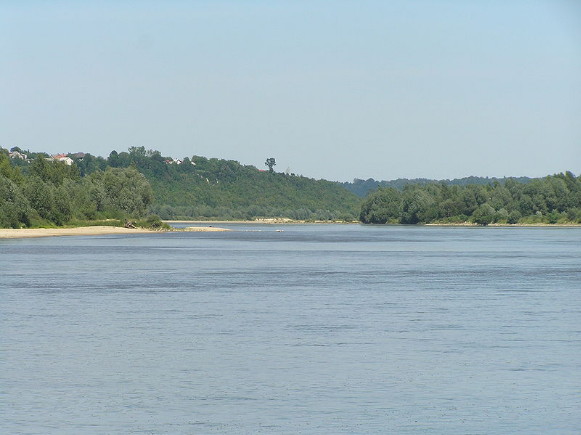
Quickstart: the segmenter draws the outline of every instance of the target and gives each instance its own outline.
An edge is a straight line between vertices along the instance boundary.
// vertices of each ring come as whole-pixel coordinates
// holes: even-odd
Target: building
[[[56,154],[58,155],[54,155],[51,157],[55,160],[64,162],[66,165],[70,165],[69,166],[73,164],[73,160],[70,158],[65,154]]]

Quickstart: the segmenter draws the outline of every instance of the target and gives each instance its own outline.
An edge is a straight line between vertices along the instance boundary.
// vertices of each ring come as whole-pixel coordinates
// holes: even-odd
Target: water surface
[[[0,433],[100,433],[579,433],[581,429],[581,228],[453,228],[338,225],[228,225],[232,233],[177,233],[0,240]]]

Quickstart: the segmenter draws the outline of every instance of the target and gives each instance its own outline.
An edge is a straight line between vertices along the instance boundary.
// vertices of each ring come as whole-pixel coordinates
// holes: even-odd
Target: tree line
[[[351,182],[344,182],[340,183],[342,187],[354,193],[360,197],[364,197],[368,194],[374,191],[379,187],[391,187],[400,190],[409,185],[416,185],[439,184],[464,186],[469,185],[488,185],[497,182],[503,184],[509,179],[514,180],[520,183],[528,183],[533,180],[528,177],[505,177],[501,178],[491,177],[481,177],[471,176],[467,177],[454,179],[437,180],[424,178],[418,178],[412,179],[402,178],[386,181],[387,180],[378,181],[371,178],[364,180],[356,178]]]
[[[7,158],[8,150],[2,150],[4,165],[9,173],[15,172],[19,175],[6,176],[11,189],[19,192],[19,199],[6,201],[1,213],[7,216],[0,222],[1,226],[28,225],[32,222],[43,222],[61,225],[75,219],[98,219],[111,216],[154,214],[164,219],[252,219],[260,217],[284,217],[300,220],[356,220],[360,203],[359,198],[335,183],[324,180],[317,180],[293,174],[274,172],[275,158],[267,158],[268,170],[260,170],[250,165],[243,165],[236,161],[205,157],[195,155],[178,160],[165,156],[156,150],[147,150],[143,147],[131,147],[126,151],[112,151],[106,158],[85,153],[68,154],[74,163],[70,166],[50,160],[49,154],[18,150],[33,159]],[[112,188],[104,191],[103,186],[112,184],[109,179],[118,174],[129,174],[133,182],[140,185],[143,191],[136,199],[137,204],[128,205],[130,196],[128,189]],[[48,204],[40,205],[27,189],[33,183],[41,183],[46,194],[42,196]],[[20,209],[28,211],[23,214],[15,211],[15,203],[21,204]]]
[[[532,179],[525,183],[520,182],[515,179],[507,179],[502,183],[496,181],[486,185],[450,185],[445,183],[416,185],[407,185],[401,190],[390,187],[381,187],[366,197],[361,206],[360,222],[381,224],[390,223],[412,224],[425,223],[459,223],[470,222],[481,225],[496,223],[504,224],[531,223],[581,223],[581,179],[570,172],[566,172],[538,179]]]
[[[488,179],[473,177],[466,179],[440,182],[404,180],[397,186],[380,187],[362,199],[338,183],[274,171],[275,158],[267,158],[268,171],[231,160],[204,157],[195,155],[178,160],[162,156],[160,151],[131,146],[127,151],[112,151],[107,158],[84,153],[70,154],[72,165],[52,160],[48,154],[20,150],[27,158],[10,158],[8,150],[0,149],[0,227],[62,225],[77,221],[139,218],[151,213],[165,219],[252,219],[260,217],[281,217],[299,220],[359,220],[364,223],[456,223],[471,222],[483,225],[494,223],[581,223],[581,179],[569,172],[538,179]],[[357,183],[367,188],[371,183]],[[467,183],[474,179],[476,184]]]
[[[300,220],[357,220],[361,200],[337,184],[326,180],[316,180],[298,175],[274,172],[276,161],[272,157],[265,160],[269,170],[261,170],[251,165],[243,165],[236,161],[194,155],[178,160],[162,155],[158,150],[148,150],[143,147],[131,147],[125,152],[112,151],[106,159],[87,155],[80,159],[74,159],[83,175],[109,167],[121,168],[134,167],[146,177],[152,187],[154,200],[149,210],[164,219],[242,219],[249,220],[260,217],[283,217]]]
[[[97,170],[83,177],[77,165],[68,165],[60,161],[50,160],[43,154],[36,155],[33,160],[26,164],[20,159],[10,159],[7,150],[0,149],[0,227],[13,228],[56,225],[60,226],[77,221],[93,221],[98,220],[139,218],[144,217],[153,198],[152,189],[146,178],[134,168],[107,168],[103,170]]]

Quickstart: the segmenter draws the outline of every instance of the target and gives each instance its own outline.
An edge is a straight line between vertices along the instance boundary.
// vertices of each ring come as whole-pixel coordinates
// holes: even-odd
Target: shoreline
[[[163,220],[164,223],[172,224],[173,223],[185,224],[189,223],[202,225],[225,224],[318,224],[354,225],[371,226],[426,226],[449,227],[474,227],[478,228],[491,227],[516,228],[523,227],[567,227],[576,228],[581,227],[581,224],[570,223],[564,224],[533,223],[511,224],[492,223],[484,226],[469,222],[455,223],[437,223],[415,224],[385,223],[387,224],[365,224],[360,222],[334,221],[314,221],[294,220],[286,218],[267,218],[269,219],[248,220]]]
[[[84,227],[60,228],[34,228],[12,229],[0,229],[0,239],[31,238],[59,236],[73,236],[96,235],[134,234],[149,233],[154,233],[159,232],[154,230],[139,228],[132,229],[130,228],[110,226],[82,226]]]
[[[352,221],[319,221],[295,220],[288,218],[261,218],[263,219],[249,220],[165,220],[164,218],[163,222],[168,224],[177,223],[183,224],[187,223],[198,224],[206,224],[210,225],[217,224],[360,224],[360,222]]]
[[[175,228],[168,230],[157,230],[142,228],[130,228],[110,226],[81,226],[83,227],[60,228],[38,228],[6,229],[0,228],[0,240],[5,239],[37,238],[44,237],[75,236],[119,235],[176,232],[212,232],[231,231],[230,229],[208,226],[194,226],[183,228]]]
[[[340,223],[336,222],[311,222],[283,220],[274,220],[250,221],[186,221],[168,220],[163,222],[172,223],[189,223],[198,225],[181,228],[173,228],[169,230],[156,230],[141,228],[131,228],[108,226],[90,226],[66,228],[44,228],[0,229],[0,240],[5,239],[37,238],[42,237],[75,236],[140,234],[174,232],[223,232],[232,231],[232,229],[210,226],[214,224],[297,224],[334,224],[380,226],[415,226],[417,225],[387,224],[363,224],[355,222],[351,223],[347,222]],[[447,227],[484,228],[488,227],[497,228],[580,228],[581,224],[492,224],[484,226],[468,223],[449,224],[430,223],[416,226]]]

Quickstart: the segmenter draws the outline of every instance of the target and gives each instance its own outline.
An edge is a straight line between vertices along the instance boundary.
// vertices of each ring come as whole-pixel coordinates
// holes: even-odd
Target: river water
[[[581,433],[581,228],[463,228],[341,225],[228,225],[234,231],[218,233],[176,233],[0,240],[0,432],[9,434],[244,433],[436,433],[459,434],[519,433]]]

